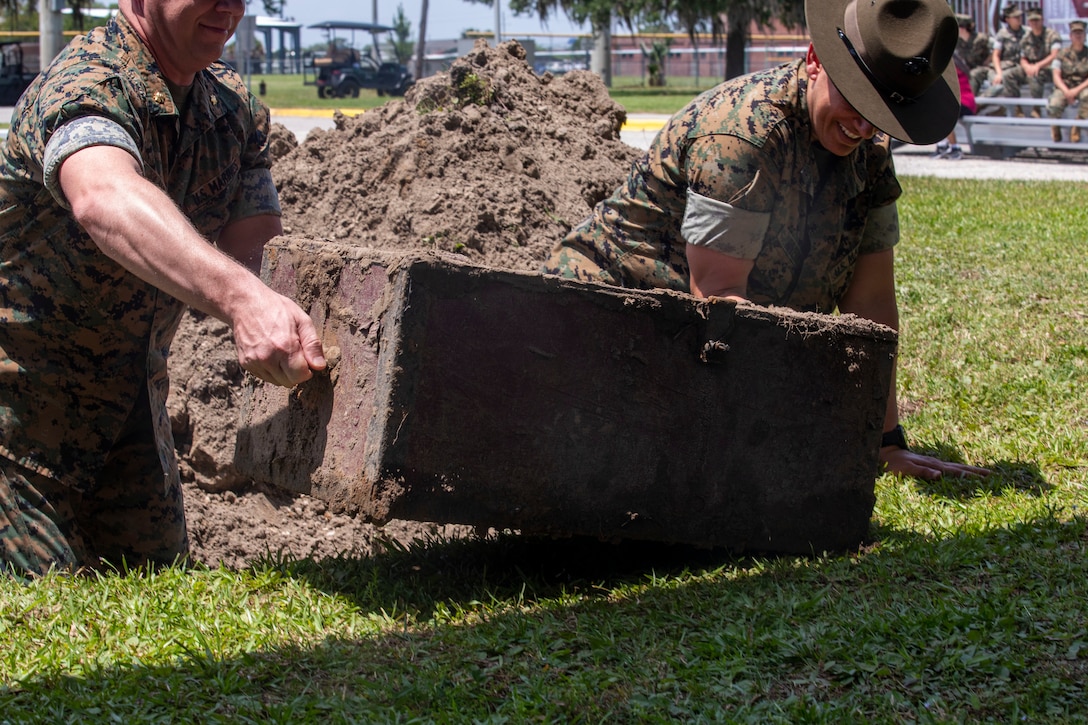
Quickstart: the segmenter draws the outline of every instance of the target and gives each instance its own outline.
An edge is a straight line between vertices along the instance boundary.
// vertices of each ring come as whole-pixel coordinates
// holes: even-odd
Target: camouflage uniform
[[[1056,61],[1061,77],[1067,88],[1072,89],[1084,82],[1088,75],[1088,47],[1083,48],[1078,52],[1071,47],[1067,47],[1060,52]],[[1048,102],[1048,114],[1050,118],[1060,118],[1068,104],[1064,94],[1060,89],[1056,88],[1051,95]],[[1088,119],[1088,88],[1078,94],[1078,102],[1077,119]]]
[[[633,288],[665,288],[689,292],[686,243],[698,245],[755,262],[747,284],[748,298],[755,302],[831,313],[849,285],[858,255],[891,248],[898,240],[898,221],[895,201],[901,192],[885,137],[881,135],[841,159],[814,144],[806,99],[807,77],[803,61],[726,82],[701,95],[671,119],[642,158],[634,163],[627,181],[557,245],[544,267],[544,272]]]
[[[1052,51],[1060,48],[1062,44],[1060,35],[1052,29],[1044,27],[1043,32],[1039,35],[1029,32],[1025,34],[1021,41],[1021,58],[1030,63],[1037,63],[1049,55]],[[1040,68],[1039,73],[1033,77],[1025,77],[1031,96],[1035,98],[1043,98],[1045,86],[1052,81],[1051,72],[1051,67],[1048,65]],[[1019,92],[1015,95],[1019,97]]]
[[[991,68],[991,62],[993,47],[991,38],[987,34],[972,32],[966,41],[960,37],[957,41],[957,52],[967,65],[972,93],[976,95],[980,92],[982,84],[988,79]]]
[[[1003,79],[1001,85],[992,85],[983,96],[991,97],[1001,95],[1008,97],[1020,97],[1020,87],[1027,82],[1026,72],[1020,64],[1021,50],[1021,42],[1028,31],[1023,27],[1014,32],[1007,26],[999,31],[994,40],[994,48],[999,49],[999,56]],[[992,70],[989,77],[992,84],[995,76]]]
[[[125,149],[142,163],[144,177],[165,191],[202,235],[214,241],[226,224],[258,214],[280,214],[270,170],[268,109],[248,93],[240,77],[221,63],[197,74],[184,107],[178,109],[149,49],[122,15],[108,24],[74,40],[27,90],[14,111],[11,129],[0,155],[0,437],[0,567],[39,573],[51,566],[95,565],[99,556],[118,562],[169,561],[188,552],[178,472],[165,402],[168,392],[166,354],[185,306],[132,274],[101,252],[73,218],[57,179],[62,160],[88,145],[105,144]]]

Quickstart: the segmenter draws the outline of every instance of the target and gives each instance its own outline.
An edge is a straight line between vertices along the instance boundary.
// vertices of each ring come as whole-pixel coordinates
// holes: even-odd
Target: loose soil
[[[536,75],[525,61],[525,50],[514,41],[491,48],[479,40],[472,51],[454,62],[448,71],[418,82],[405,97],[353,118],[337,115],[335,129],[313,131],[301,145],[284,126],[273,125],[274,177],[280,194],[285,233],[391,250],[443,250],[490,267],[535,270],[556,242],[622,181],[639,151],[619,141],[626,115],[595,74],[578,71],[558,77]],[[237,363],[229,327],[213,318],[190,312],[176,336],[171,358],[172,391],[169,406],[185,493],[193,557],[210,565],[244,566],[266,552],[320,558],[341,554],[368,555],[392,540],[403,545],[422,538],[471,536],[469,527],[395,521],[378,528],[356,518],[332,513],[318,500],[265,488],[239,474],[232,463],[245,374]]]

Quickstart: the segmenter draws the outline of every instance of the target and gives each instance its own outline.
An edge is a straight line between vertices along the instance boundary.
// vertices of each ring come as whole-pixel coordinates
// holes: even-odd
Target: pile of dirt
[[[404,99],[352,118],[337,117],[335,130],[313,132],[301,146],[277,161],[274,170],[288,233],[353,242],[362,246],[404,249],[436,249],[463,254],[469,261],[503,268],[536,269],[551,247],[599,201],[616,188],[638,152],[619,140],[626,112],[611,99],[599,76],[580,70],[557,78],[536,75],[525,61],[525,50],[514,41],[492,48],[479,40],[473,51],[453,63],[449,71],[416,83]]]
[[[525,61],[525,50],[514,41],[491,48],[482,40],[445,72],[418,82],[405,97],[351,119],[338,113],[334,130],[312,132],[301,145],[283,126],[273,126],[274,177],[279,190],[286,233],[386,249],[437,249],[464,255],[469,261],[493,267],[535,270],[556,242],[621,182],[639,151],[619,141],[626,115],[594,73],[574,72],[561,77],[537,76]],[[403,543],[431,535],[454,536],[469,533],[469,528],[394,521],[379,529],[356,519],[328,512],[319,501],[261,489],[233,469],[234,444],[245,375],[236,360],[229,327],[213,319],[192,312],[184,321],[172,347],[170,412],[183,480],[194,557],[207,563],[241,567],[265,550],[320,557],[342,552],[368,554],[388,538]]]

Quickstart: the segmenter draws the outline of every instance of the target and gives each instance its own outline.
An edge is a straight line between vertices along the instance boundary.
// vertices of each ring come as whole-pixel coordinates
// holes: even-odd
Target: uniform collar
[[[805,61],[801,60],[796,67],[796,83],[797,87],[795,113],[800,121],[799,138],[804,140],[804,152],[807,156],[805,170],[801,175],[808,195],[814,196],[819,188],[829,183],[834,184],[843,189],[849,198],[856,196],[865,188],[867,175],[867,156],[875,150],[876,137],[870,141],[865,142],[845,157],[836,157],[837,163],[832,163],[828,170],[829,178],[822,184],[819,176],[815,142],[809,142],[813,135],[812,125],[808,110],[807,97],[809,83]]]
[[[172,97],[158,63],[150,49],[124,14],[119,12],[111,22],[110,28],[115,34],[117,44],[125,56],[127,68],[137,81],[133,86],[145,88],[145,103],[152,116],[179,116],[179,110]],[[189,99],[190,112],[200,126],[214,126],[215,120],[226,114],[235,112],[235,108],[227,108],[216,89],[217,84],[212,71],[205,69],[195,74]]]

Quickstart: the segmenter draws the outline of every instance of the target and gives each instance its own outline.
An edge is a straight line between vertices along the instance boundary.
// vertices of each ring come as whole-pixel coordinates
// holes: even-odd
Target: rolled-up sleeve
[[[900,236],[900,230],[897,209],[897,205],[893,203],[871,209],[867,215],[859,251],[862,254],[878,252],[893,248],[898,243]]]
[[[50,137],[45,148],[43,163],[43,183],[57,202],[66,209],[71,209],[61,189],[59,178],[59,170],[65,160],[77,152],[88,147],[104,145],[115,146],[129,152],[142,165],[141,154],[135,141],[121,125],[111,119],[101,116],[89,115],[75,118],[60,125]]]
[[[716,200],[697,194],[689,188],[687,192],[687,201],[680,233],[686,243],[707,248],[743,259],[755,259],[762,247],[770,217],[770,213],[748,211],[727,202]]]
[[[726,133],[702,137],[692,144],[688,154],[688,184],[685,210],[681,226],[681,235],[685,242],[743,259],[755,259],[763,246],[775,200],[774,172],[766,167],[768,162],[766,154],[749,142]]]

